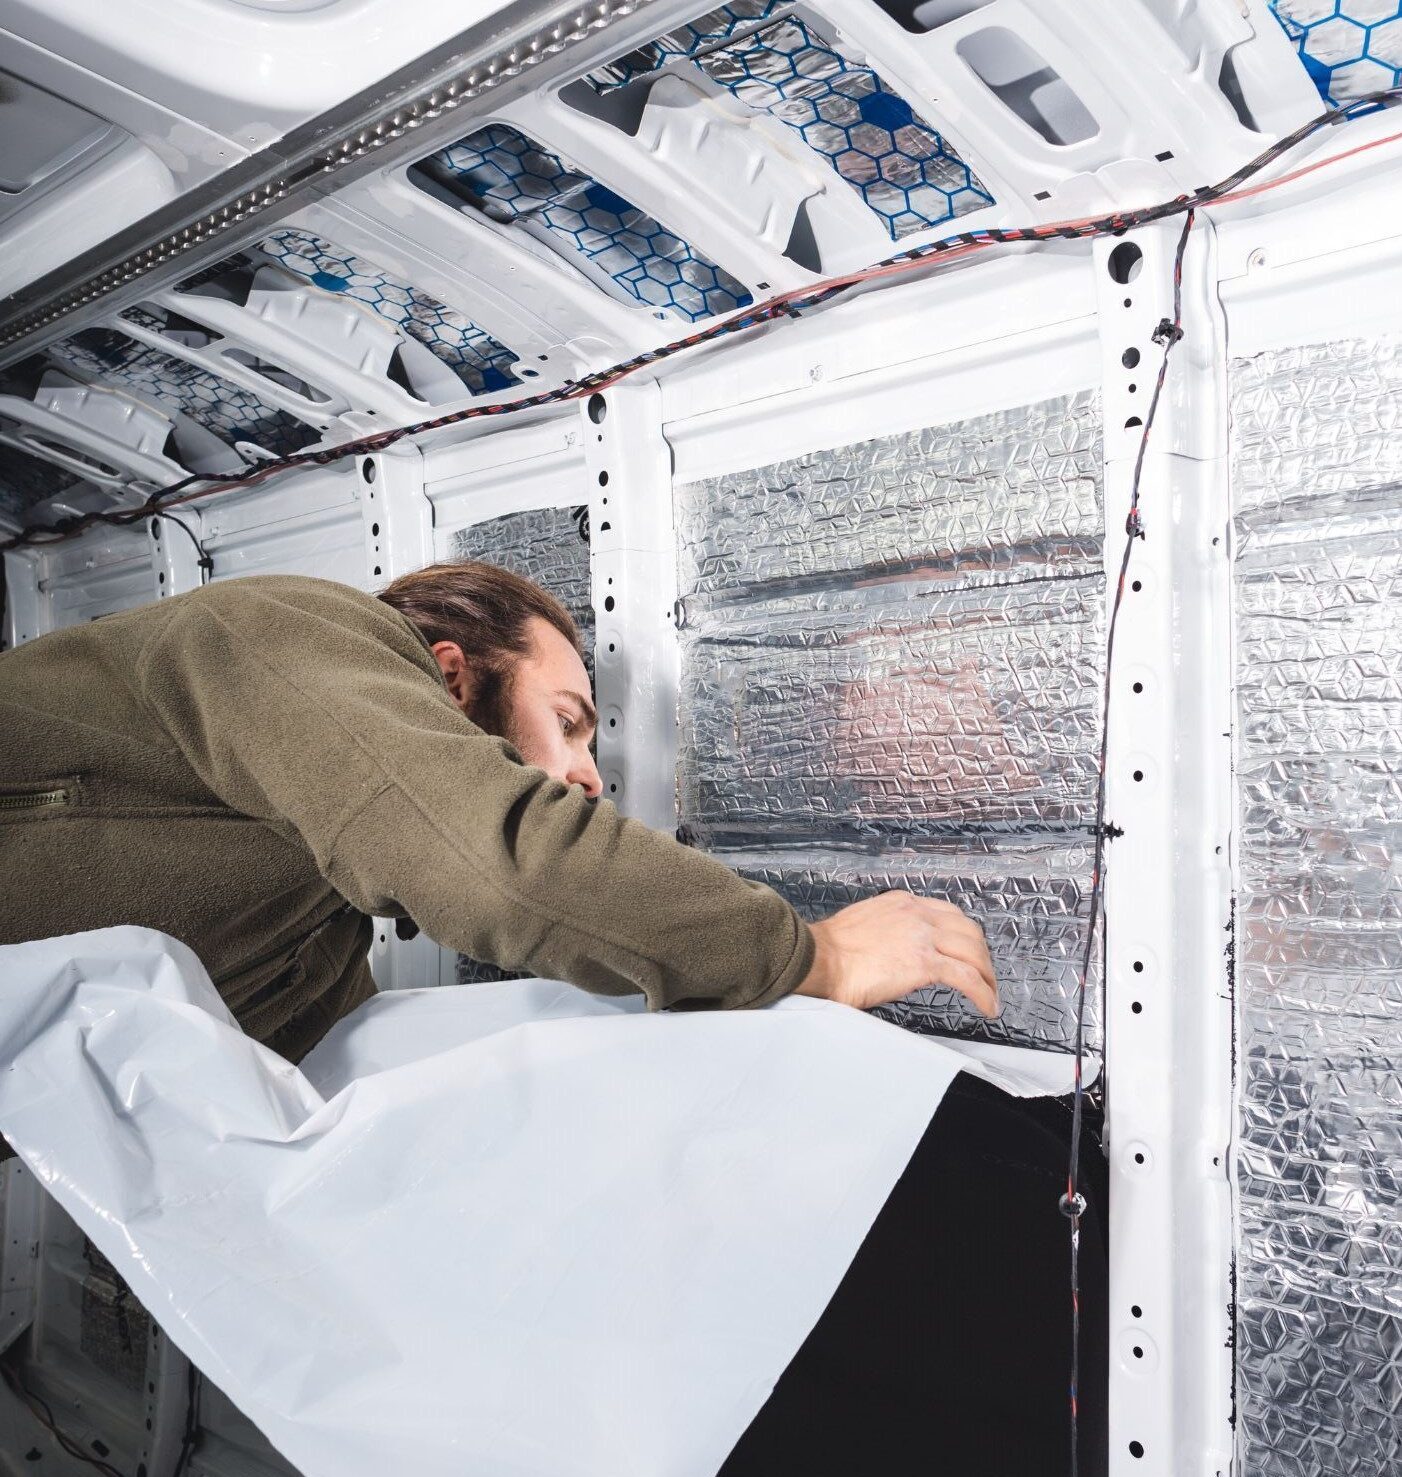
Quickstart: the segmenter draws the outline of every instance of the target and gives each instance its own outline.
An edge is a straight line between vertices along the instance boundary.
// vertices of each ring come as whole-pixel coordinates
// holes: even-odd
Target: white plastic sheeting
[[[308,1477],[382,1477],[386,1471],[502,1477],[711,1477],[822,1312],[956,1071],[967,1066],[1019,1093],[1067,1090],[1067,1059],[919,1037],[845,1007],[797,997],[760,1011],[648,1015],[640,999],[608,1000],[542,980],[380,995],[339,1026],[298,1069],[242,1034],[189,949],[154,931],[122,927],[0,949],[0,1129],[179,1345]]]

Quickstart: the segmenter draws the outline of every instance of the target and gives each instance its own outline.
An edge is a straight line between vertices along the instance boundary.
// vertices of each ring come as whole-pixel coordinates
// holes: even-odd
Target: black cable
[[[158,511],[199,483],[205,486],[196,496],[258,483],[278,472],[304,466],[328,465],[349,457],[380,452],[405,437],[489,416],[510,414],[585,397],[609,387],[638,370],[696,346],[803,313],[882,276],[911,270],[951,254],[1002,245],[1085,239],[1118,234],[1221,201],[1248,180],[1319,131],[1359,115],[1402,104],[1402,87],[1376,92],[1324,112],[1281,139],[1222,181],[1154,206],[1087,219],[1020,228],[996,228],[959,233],[888,258],[856,272],[754,304],[695,333],[555,388],[516,400],[478,405],[323,450],[298,453],[266,462],[253,471],[225,474],[192,474],[155,493],[138,507],[119,511],[92,513],[50,524],[33,524],[0,544],[0,551],[61,541],[100,523],[122,526]]]
[[[5,1362],[0,1362],[0,1374],[19,1400],[27,1407],[35,1418],[50,1434],[65,1453],[103,1473],[105,1477],[125,1477],[118,1468],[88,1453],[77,1440],[68,1434],[58,1425],[51,1408],[44,1399],[28,1387],[18,1373]]]
[[[201,582],[206,583],[204,576],[213,571],[213,561],[191,528],[183,520],[168,512],[156,509],[153,517],[168,521],[181,529],[194,545],[197,555],[198,564],[203,573]]]
[[[186,1414],[180,1452],[171,1477],[183,1477],[189,1462],[193,1455],[199,1434],[198,1409],[201,1380],[200,1373],[192,1361],[187,1361],[187,1395]]]
[[[1194,206],[1187,211],[1175,255],[1173,271],[1173,317],[1161,320],[1152,337],[1164,349],[1153,394],[1146,415],[1132,476],[1130,506],[1125,525],[1126,540],[1107,630],[1101,732],[1098,762],[1091,893],[1085,946],[1078,980],[1072,1127],[1066,1192],[1059,1203],[1071,1222],[1070,1252],[1071,1258],[1072,1334],[1070,1389],[1072,1477],[1078,1472],[1078,1393],[1080,1338],[1080,1296],[1079,1263],[1080,1219],[1087,1205],[1080,1191],[1080,1153],[1084,1095],[1083,1076],[1086,998],[1089,973],[1102,911],[1105,847],[1109,834],[1105,821],[1110,712],[1115,638],[1129,565],[1136,540],[1145,537],[1139,510],[1142,476],[1149,443],[1166,380],[1170,354],[1182,337],[1182,282],[1185,254],[1197,211]]]

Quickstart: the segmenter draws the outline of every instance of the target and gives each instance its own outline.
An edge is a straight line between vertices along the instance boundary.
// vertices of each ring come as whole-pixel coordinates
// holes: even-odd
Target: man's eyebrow
[[[587,698],[580,694],[571,690],[559,690],[556,695],[573,701],[577,703],[588,726],[592,728],[597,727],[597,713],[592,702]]]

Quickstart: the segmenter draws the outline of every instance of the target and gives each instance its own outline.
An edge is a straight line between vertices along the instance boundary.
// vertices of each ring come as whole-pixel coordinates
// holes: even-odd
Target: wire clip
[[[1152,342],[1164,346],[1176,343],[1185,337],[1183,327],[1164,317],[1152,333]]]
[[[1081,1193],[1077,1192],[1073,1195],[1064,1193],[1059,1200],[1059,1208],[1062,1214],[1071,1219],[1079,1219],[1085,1212],[1087,1208],[1087,1201]]]

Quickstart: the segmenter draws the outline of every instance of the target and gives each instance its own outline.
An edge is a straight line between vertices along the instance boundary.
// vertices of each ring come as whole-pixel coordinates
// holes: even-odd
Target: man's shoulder
[[[297,574],[248,575],[217,581],[168,601],[172,614],[203,614],[248,631],[266,632],[270,637],[291,636],[302,627],[321,628],[323,636],[332,628],[341,628],[357,637],[373,637],[418,660],[433,661],[426,642],[408,619],[374,595],[338,581]]]
[[[359,609],[374,611],[388,609],[376,597],[345,583],[318,577],[295,574],[259,574],[219,580],[177,597],[177,602],[217,607],[247,604],[280,604],[311,609]]]

